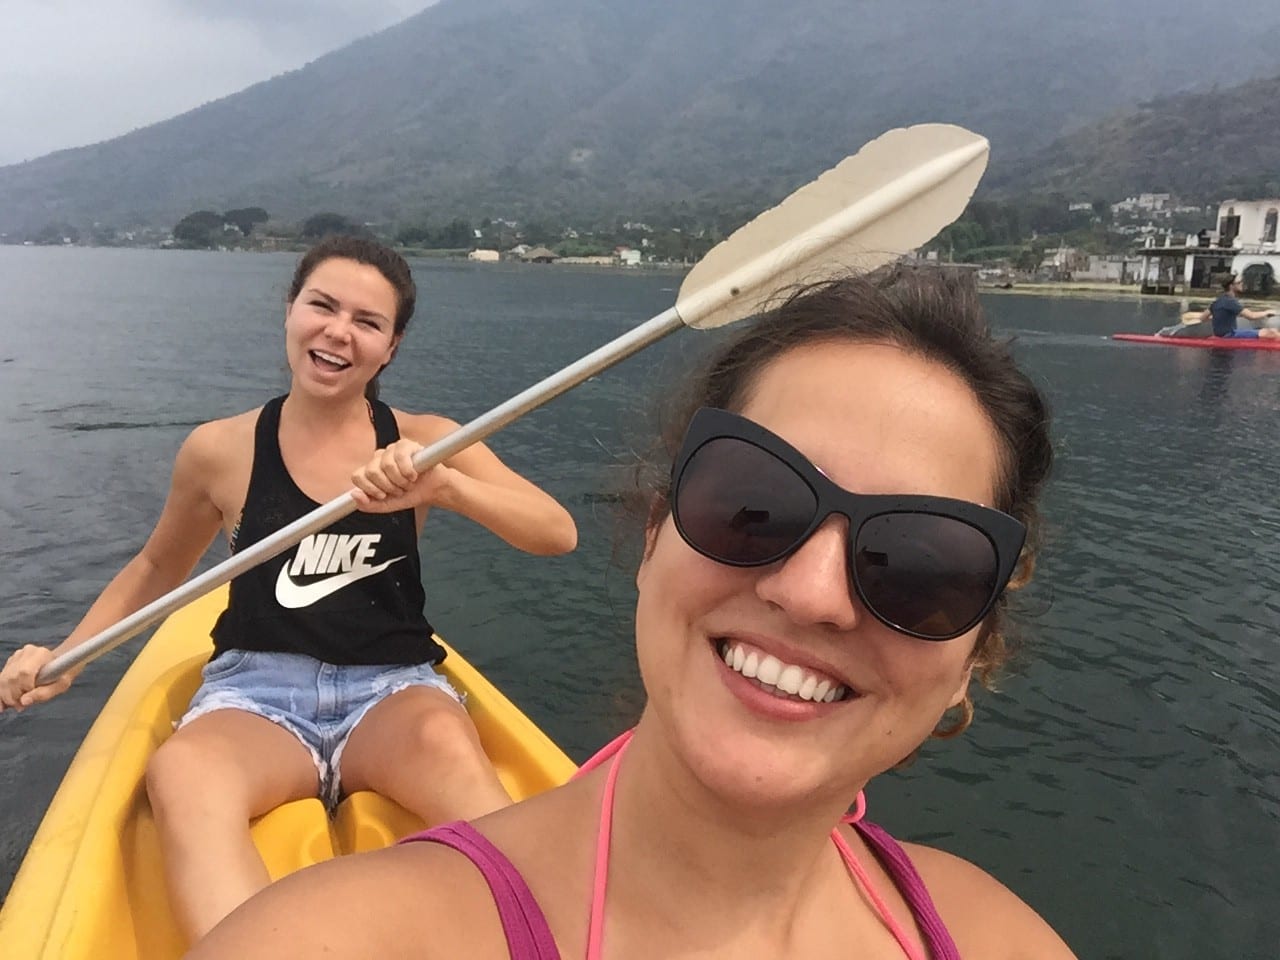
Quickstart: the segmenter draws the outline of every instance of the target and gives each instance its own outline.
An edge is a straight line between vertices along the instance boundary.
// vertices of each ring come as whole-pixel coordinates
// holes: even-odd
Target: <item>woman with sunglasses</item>
[[[304,870],[246,904],[215,931],[194,956],[268,957],[279,951],[396,957],[631,958],[652,957],[1071,958],[1070,949],[1029,907],[983,871],[942,851],[896,841],[866,819],[862,791],[869,781],[914,754],[926,738],[959,734],[971,721],[970,678],[988,679],[1007,657],[1003,620],[1006,587],[1023,583],[1033,568],[1038,499],[1052,459],[1044,401],[1004,347],[990,338],[971,283],[939,273],[898,270],[872,278],[847,278],[801,290],[720,348],[688,388],[648,501],[636,614],[637,656],[649,701],[636,728],[603,750],[570,784],[471,823],[440,826],[393,849]],[[315,908],[341,902],[341,917]]]

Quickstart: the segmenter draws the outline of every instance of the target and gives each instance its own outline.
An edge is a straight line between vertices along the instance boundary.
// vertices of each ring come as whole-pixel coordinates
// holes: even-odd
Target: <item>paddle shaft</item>
[[[191,602],[284,551],[358,509],[350,491],[321,506],[150,603],[119,622],[51,660],[38,673],[37,684],[52,683],[64,673],[107,652]],[[413,466],[420,471],[439,463],[590,378],[686,325],[674,306],[500,404],[414,455]]]

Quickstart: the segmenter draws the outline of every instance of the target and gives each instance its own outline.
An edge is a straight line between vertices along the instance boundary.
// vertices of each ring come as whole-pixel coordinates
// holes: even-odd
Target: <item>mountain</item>
[[[426,216],[589,218],[768,203],[891,126],[936,119],[963,123],[992,137],[994,171],[1101,116],[1164,91],[1200,88],[1261,73],[1280,43],[1280,5],[1271,0],[1236,0],[1229,42],[1216,39],[1205,29],[1206,8],[1192,0],[1088,0],[1052,5],[1013,0],[903,0],[893,5],[863,0],[443,0],[416,16],[293,71],[169,120],[109,141],[0,168],[0,232],[32,231],[52,222],[171,225],[190,210],[261,206],[282,220],[330,209],[362,220],[412,222]]]
[[[1187,200],[1212,203],[1229,197],[1280,196],[1280,79],[1280,75],[1231,87],[1156,99],[1075,132],[997,173],[986,185],[997,194],[1063,193],[1073,198],[1114,200],[1144,191],[1173,193]]]

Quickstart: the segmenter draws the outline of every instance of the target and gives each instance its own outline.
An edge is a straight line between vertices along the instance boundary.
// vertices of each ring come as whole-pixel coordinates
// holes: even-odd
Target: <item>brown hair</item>
[[[782,301],[718,346],[662,412],[659,445],[638,473],[649,529],[656,528],[669,514],[670,468],[694,411],[704,406],[741,411],[765,367],[790,350],[824,342],[888,343],[947,368],[969,385],[995,430],[1001,455],[993,505],[1025,523],[1029,534],[1009,587],[1015,591],[1031,578],[1039,545],[1040,521],[1038,501],[1053,461],[1047,403],[1038,388],[1015,363],[1009,342],[994,339],[986,322],[971,274],[941,267],[895,266],[865,276],[851,275],[798,288],[785,295]],[[1003,628],[1007,596],[1003,595],[982,626],[971,657],[972,668],[984,686],[992,687],[998,672],[1015,651]],[[936,736],[952,736],[964,729],[972,715],[972,704],[965,700],[958,723],[937,729]]]
[[[332,234],[323,238],[306,252],[297,265],[288,291],[287,302],[291,305],[301,292],[311,274],[322,264],[331,259],[346,259],[375,268],[394,289],[398,301],[393,328],[393,336],[402,336],[414,312],[416,304],[416,287],[408,264],[400,254],[368,237],[343,234]],[[366,386],[365,395],[370,401],[378,397],[378,379],[376,374]]]

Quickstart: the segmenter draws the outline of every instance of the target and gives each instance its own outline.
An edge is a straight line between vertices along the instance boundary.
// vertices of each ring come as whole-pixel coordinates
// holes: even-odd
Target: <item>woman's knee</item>
[[[468,764],[487,763],[474,725],[464,709],[445,706],[423,712],[416,717],[410,730],[411,746],[417,759],[434,764],[446,764],[454,768]]]
[[[183,737],[180,731],[161,744],[147,764],[145,778],[147,793],[153,813],[158,819],[165,819],[170,811],[189,812],[196,807],[204,808],[215,801],[222,805],[234,804],[229,778],[219,772],[223,766],[215,748],[199,738]]]

